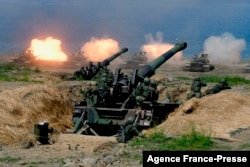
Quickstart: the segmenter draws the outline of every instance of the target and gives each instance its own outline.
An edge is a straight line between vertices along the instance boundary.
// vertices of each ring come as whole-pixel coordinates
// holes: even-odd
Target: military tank
[[[63,68],[76,69],[83,67],[81,66],[86,66],[88,64],[88,60],[87,59],[84,55],[84,52],[80,51],[76,53],[75,53],[70,56],[69,55],[67,61],[66,61],[62,64]]]
[[[19,57],[13,59],[11,63],[12,63],[19,66],[26,67],[43,67],[56,68],[61,66],[65,63],[64,62],[53,60],[46,60],[38,59],[37,56],[34,55],[34,51],[29,49],[28,50],[20,54]]]
[[[208,54],[204,53],[202,53],[199,55],[194,56],[194,57],[191,62],[184,65],[183,70],[185,71],[202,72],[206,72],[211,71],[215,69],[214,65],[210,64],[210,62],[208,58]]]
[[[246,65],[243,69],[243,72],[248,73],[250,73],[250,64]]]
[[[176,53],[179,51],[184,50],[187,46],[187,42],[178,42],[174,47],[157,58],[145,65],[139,69],[134,69],[131,74],[126,76],[121,74],[122,72],[120,68],[115,69],[113,85],[110,89],[112,91],[108,97],[105,97],[105,103],[99,101],[95,104],[89,105],[87,104],[86,100],[81,102],[80,104],[76,104],[74,108],[72,120],[74,125],[73,132],[83,134],[94,135],[109,136],[116,135],[119,142],[125,142],[127,134],[125,132],[128,120],[132,120],[134,126],[140,131],[144,129],[152,127],[153,125],[161,123],[162,121],[166,119],[167,115],[180,105],[178,103],[172,102],[167,101],[163,102],[158,101],[158,97],[150,101],[146,100],[142,101],[142,102],[139,108],[137,104],[135,98],[135,90],[141,85],[145,78],[149,78],[154,75],[156,70]],[[98,93],[100,90],[97,90]]]
[[[99,62],[95,65],[94,66],[93,62],[89,62],[89,65],[87,66],[83,66],[78,70],[74,72],[74,76],[73,79],[77,79],[90,80],[102,69],[106,67],[115,59],[124,53],[128,51],[128,48],[124,48],[117,52],[116,54],[112,55],[108,58],[107,58],[101,62]]]
[[[36,65],[36,58],[33,54],[33,51],[32,50],[28,50],[24,52],[19,55],[19,57],[13,59],[12,63],[17,64],[15,65],[25,66],[27,67]]]
[[[123,69],[138,69],[147,63],[147,61],[146,52],[140,51],[140,52],[134,55],[130,56],[125,56],[122,58],[123,62],[124,63],[120,64],[120,67]]]

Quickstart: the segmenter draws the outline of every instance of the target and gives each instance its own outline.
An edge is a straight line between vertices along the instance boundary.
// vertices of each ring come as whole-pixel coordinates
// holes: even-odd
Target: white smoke
[[[246,45],[246,43],[244,39],[236,39],[232,34],[228,33],[224,33],[220,36],[212,36],[205,40],[204,45],[204,53],[208,53],[208,57],[211,62],[218,63],[239,63],[241,59],[241,52],[245,49]]]

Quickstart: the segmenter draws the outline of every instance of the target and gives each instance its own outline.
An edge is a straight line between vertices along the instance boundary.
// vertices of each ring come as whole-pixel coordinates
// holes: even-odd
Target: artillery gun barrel
[[[101,67],[108,66],[110,63],[112,61],[119,56],[124,53],[128,51],[128,48],[124,48],[122,49],[117,53],[104,60],[100,63]]]
[[[142,67],[138,70],[137,76],[142,79],[142,78],[147,77],[152,77],[150,76],[154,75],[156,69],[158,68],[169,59],[175,54],[180,51],[185,49],[187,47],[187,43],[183,41],[176,43],[175,46],[163,54],[146,65]]]

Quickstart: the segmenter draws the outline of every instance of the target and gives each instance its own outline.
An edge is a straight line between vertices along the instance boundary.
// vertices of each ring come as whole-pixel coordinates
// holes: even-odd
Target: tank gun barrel
[[[181,42],[176,43],[174,47],[169,50],[157,58],[150,62],[146,65],[141,67],[138,71],[137,75],[139,78],[150,77],[153,75],[154,75],[156,69],[158,68],[169,59],[178,52],[185,49],[187,47],[187,43],[183,41],[179,41]]]
[[[100,63],[101,67],[104,67],[109,65],[111,61],[112,61],[119,56],[124,53],[128,51],[128,48],[124,48],[122,49],[118,52],[115,54],[104,60]]]

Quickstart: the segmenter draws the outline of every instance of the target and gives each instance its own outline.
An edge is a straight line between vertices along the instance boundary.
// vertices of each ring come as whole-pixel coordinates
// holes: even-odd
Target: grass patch
[[[0,81],[5,81],[9,82],[14,81],[33,82],[30,77],[32,72],[40,72],[40,69],[37,68],[33,70],[27,67],[23,68],[21,68],[13,64],[0,64]]]
[[[250,84],[250,80],[243,78],[245,77],[235,76],[224,76],[226,77],[218,76],[214,76],[210,75],[212,76],[202,76],[201,79],[206,82],[214,82],[218,83],[219,82],[223,79],[225,79],[229,84],[230,85],[232,86],[246,84]]]
[[[130,142],[132,147],[141,147],[146,150],[196,150],[208,150],[212,148],[213,147],[213,143],[210,136],[205,135],[192,129],[192,132],[188,134],[183,135],[177,138],[166,138],[165,134],[162,132],[156,132],[145,138],[136,138]],[[142,147],[146,146],[145,148]]]
[[[176,79],[179,80],[187,81],[192,80],[191,78],[184,76],[177,76]]]
[[[176,151],[205,150],[211,150],[213,149],[215,145],[210,136],[201,133],[196,131],[193,127],[190,133],[182,135],[178,137],[174,138],[166,138],[166,135],[162,132],[156,132],[144,138],[138,138],[140,137],[135,138],[129,142],[129,145],[133,151],[128,152],[124,152],[123,157],[129,159],[139,160],[140,163],[142,163],[142,155],[141,155],[143,150],[148,151]]]
[[[244,149],[249,149],[250,147],[250,143],[244,143],[243,145],[242,143],[239,147],[239,148]]]
[[[0,158],[0,162],[9,163],[14,163],[22,159],[19,157],[15,157],[5,156],[7,157],[2,157]]]

